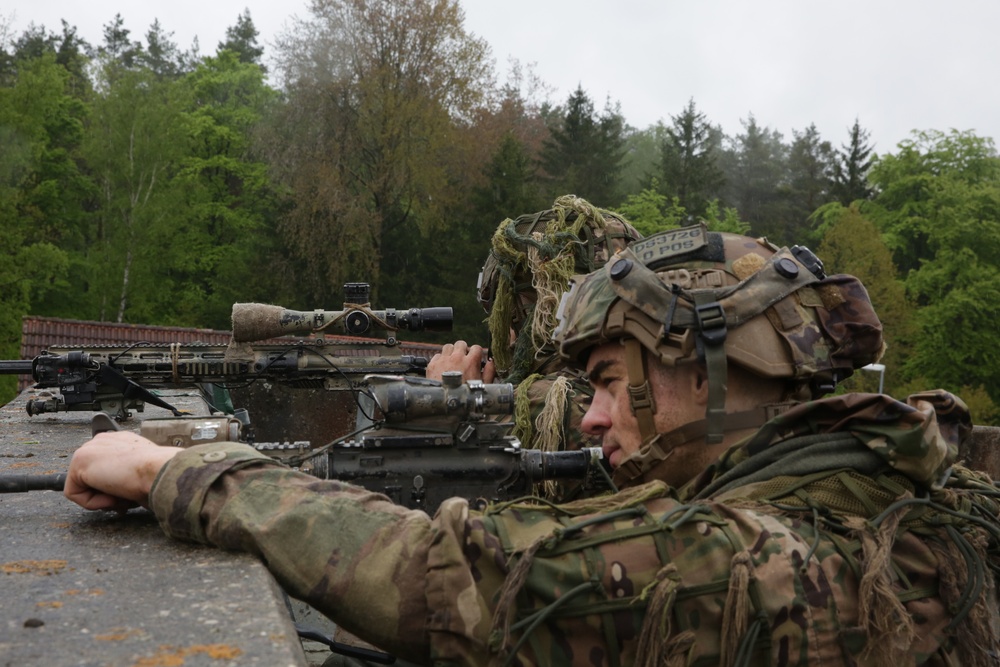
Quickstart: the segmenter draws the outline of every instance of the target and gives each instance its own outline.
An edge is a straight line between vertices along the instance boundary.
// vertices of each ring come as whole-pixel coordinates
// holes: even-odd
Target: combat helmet
[[[884,348],[882,327],[862,283],[850,275],[826,275],[821,261],[806,247],[779,248],[766,240],[726,233],[709,232],[704,224],[657,233],[615,254],[603,268],[586,276],[576,276],[561,303],[554,338],[563,359],[583,365],[592,347],[614,340],[624,341],[631,405],[639,423],[643,443],[631,476],[639,476],[656,464],[670,442],[684,442],[703,435],[708,443],[721,442],[726,431],[761,425],[768,417],[767,410],[725,414],[727,363],[732,363],[759,377],[786,380],[787,394],[798,400],[825,395],[856,369],[879,360]],[[703,362],[709,378],[706,420],[672,435],[656,434],[652,419],[655,411],[645,369],[647,355],[668,367]]]
[[[510,382],[520,381],[530,371],[540,350],[550,345],[552,331],[556,324],[555,314],[561,298],[574,274],[588,273],[602,267],[613,254],[642,236],[629,222],[616,213],[597,207],[576,195],[565,195],[556,199],[551,209],[502,220],[492,238],[491,249],[479,277],[477,296],[487,313],[491,340],[490,348],[499,374]],[[508,345],[511,330],[518,334],[516,345]]]

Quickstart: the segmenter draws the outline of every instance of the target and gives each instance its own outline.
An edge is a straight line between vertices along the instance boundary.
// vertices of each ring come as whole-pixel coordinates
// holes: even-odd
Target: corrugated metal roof
[[[219,330],[89,321],[25,315],[22,320],[21,359],[31,359],[50,347],[110,345],[127,345],[140,342],[157,343],[200,343],[216,345],[227,345],[231,337],[231,331]],[[399,342],[401,354],[430,357],[442,349],[439,344]],[[345,336],[325,336],[327,340],[346,343],[371,342],[376,339]],[[32,382],[29,376],[19,376],[19,391],[31,386]],[[291,336],[262,342],[271,343],[287,343],[295,340]],[[374,353],[361,348],[354,353],[360,356]]]

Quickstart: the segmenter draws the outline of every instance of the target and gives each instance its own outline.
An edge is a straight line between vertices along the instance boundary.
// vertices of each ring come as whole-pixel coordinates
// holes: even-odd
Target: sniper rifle
[[[414,331],[451,331],[452,308],[370,310],[367,303],[351,303],[350,298],[368,298],[357,291],[365,284],[348,284],[348,300],[341,311],[294,311],[268,304],[233,304],[233,338],[228,345],[135,343],[127,346],[95,346],[85,347],[51,346],[32,360],[0,361],[0,374],[31,375],[37,389],[53,389],[60,393],[26,402],[29,415],[65,411],[104,411],[120,421],[130,418],[132,408],[141,412],[146,402],[169,410],[176,416],[182,414],[153,391],[208,383],[231,389],[264,379],[298,388],[356,389],[368,374],[423,374],[427,358],[401,354],[394,334],[399,328]],[[357,336],[376,328],[389,332],[385,340],[333,341],[323,338],[291,339],[287,342],[251,343],[291,334],[316,333],[347,333]]]

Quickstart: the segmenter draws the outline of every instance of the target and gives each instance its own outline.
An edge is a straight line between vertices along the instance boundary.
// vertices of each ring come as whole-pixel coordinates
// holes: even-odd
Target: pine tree
[[[867,175],[876,158],[873,154],[873,146],[868,144],[869,133],[861,128],[857,118],[850,132],[850,145],[842,145],[841,150],[837,152],[834,168],[834,193],[838,201],[845,206],[849,206],[852,202],[870,199],[873,194],[873,190],[868,184]]]
[[[140,56],[141,62],[160,78],[175,78],[183,72],[183,59],[176,43],[171,38],[174,33],[166,33],[158,20],[154,20],[146,34],[147,49]]]
[[[832,200],[833,174],[835,155],[830,143],[821,139],[815,124],[812,124],[801,133],[793,130],[794,139],[790,148],[788,162],[790,181],[788,185],[789,202],[788,217],[785,222],[784,234],[786,239],[800,243],[807,243],[810,230],[810,218],[819,208]]]
[[[728,169],[726,173],[726,205],[736,207],[740,218],[748,222],[754,234],[766,236],[777,242],[785,242],[785,226],[783,222],[787,215],[787,146],[783,143],[781,134],[769,128],[759,126],[751,114],[747,120],[743,121],[744,133],[737,136],[727,153]]]
[[[247,9],[238,16],[236,25],[226,28],[225,40],[218,43],[217,51],[228,50],[235,52],[240,62],[256,64],[265,72],[267,71],[261,60],[264,51],[257,41],[259,34],[252,20],[249,9]]]
[[[143,50],[141,43],[133,41],[129,37],[130,31],[124,27],[124,20],[120,14],[116,14],[112,22],[107,24],[103,28],[104,43],[96,49],[100,55],[107,60],[114,62],[124,69],[133,69],[139,64]]]
[[[551,187],[551,193],[574,193],[601,206],[607,206],[619,200],[618,187],[625,154],[624,121],[619,111],[608,102],[602,115],[597,114],[593,103],[582,87],[578,87],[568,98],[564,111],[554,113],[550,139],[542,145],[541,163]]]
[[[704,114],[697,111],[692,98],[679,116],[672,116],[672,125],[666,128],[667,137],[662,141],[660,166],[661,180],[661,192],[670,198],[676,197],[680,205],[691,215],[698,217],[704,216],[710,201],[717,196],[726,179],[717,164],[720,134],[708,123]]]

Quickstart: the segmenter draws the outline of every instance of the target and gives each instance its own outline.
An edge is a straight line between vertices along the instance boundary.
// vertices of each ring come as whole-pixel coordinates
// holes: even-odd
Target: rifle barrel
[[[36,490],[46,490],[63,491],[66,479],[66,473],[57,473],[59,474],[37,475],[15,474],[0,474],[0,493],[19,493]]]
[[[32,360],[0,360],[0,374],[28,375],[32,375],[33,371],[33,364]]]

